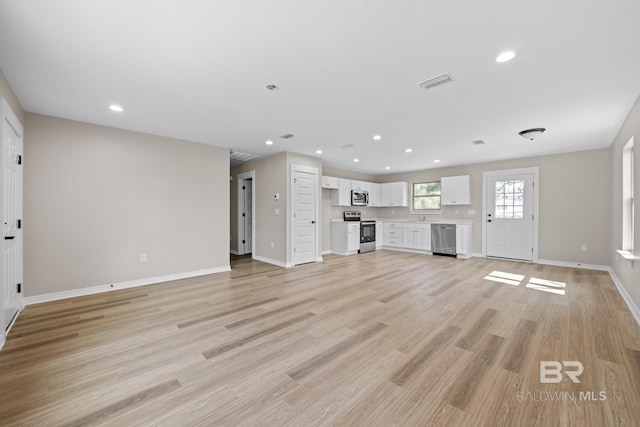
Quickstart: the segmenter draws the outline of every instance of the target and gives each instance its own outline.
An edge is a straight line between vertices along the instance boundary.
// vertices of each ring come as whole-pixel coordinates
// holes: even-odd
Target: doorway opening
[[[254,254],[255,250],[254,236],[255,234],[255,170],[238,174],[237,178],[238,192],[238,199],[237,239],[237,251],[238,255]]]

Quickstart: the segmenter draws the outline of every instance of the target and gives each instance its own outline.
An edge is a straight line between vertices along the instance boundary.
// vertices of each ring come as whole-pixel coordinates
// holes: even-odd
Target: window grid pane
[[[412,188],[413,192],[412,196],[413,210],[441,210],[440,182],[438,181],[431,182],[413,183]]]
[[[496,181],[495,188],[495,217],[498,219],[522,219],[524,216],[524,180],[510,180],[506,181]]]

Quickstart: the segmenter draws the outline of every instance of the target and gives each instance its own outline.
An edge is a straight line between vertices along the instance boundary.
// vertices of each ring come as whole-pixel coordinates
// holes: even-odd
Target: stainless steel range
[[[359,253],[363,253],[377,250],[376,249],[376,221],[361,221],[361,213],[358,211],[345,211],[343,214],[344,221],[356,221],[360,222],[360,246]]]

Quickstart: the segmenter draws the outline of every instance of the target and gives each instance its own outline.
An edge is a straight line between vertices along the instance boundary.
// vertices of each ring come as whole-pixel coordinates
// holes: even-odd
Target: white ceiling
[[[26,111],[206,143],[264,156],[284,150],[315,156],[318,148],[326,165],[379,174],[604,147],[608,148],[640,91],[640,0],[489,0],[485,1],[297,0],[173,0],[0,0],[0,66]],[[416,84],[447,71],[456,80],[425,92]],[[517,132],[530,127],[547,127],[546,133],[534,142],[522,139]],[[504,49],[518,49],[520,53],[512,62],[498,64],[494,58]],[[114,102],[124,107],[124,113],[112,113],[107,107]],[[277,92],[266,91],[268,83],[280,86]],[[278,137],[286,132],[297,136],[285,141]],[[483,139],[487,143],[478,147],[470,141]],[[276,143],[270,147],[263,144],[268,138]],[[381,141],[372,141],[374,133],[382,136]]]

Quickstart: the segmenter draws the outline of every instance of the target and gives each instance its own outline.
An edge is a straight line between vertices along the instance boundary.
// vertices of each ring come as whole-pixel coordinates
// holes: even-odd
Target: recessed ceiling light
[[[516,56],[516,52],[512,50],[508,50],[510,51],[505,51],[499,54],[496,58],[496,62],[500,63],[507,62],[511,60]]]
[[[268,140],[264,142],[266,143],[264,144],[269,145],[273,145],[273,141],[272,140]]]
[[[324,152],[321,150],[316,150],[315,153],[317,154],[321,154]]]
[[[442,160],[436,159],[432,162],[437,163],[441,163],[439,162]]]
[[[379,140],[381,139],[381,135],[374,135],[372,139],[375,140]]]
[[[125,110],[119,105],[114,104],[109,106],[109,109],[115,112],[122,112]]]
[[[411,148],[407,148],[406,150],[405,148],[405,153],[411,153],[413,150]]]
[[[356,163],[360,161],[358,158],[356,158],[352,160],[354,161],[352,162],[356,162]]]
[[[392,168],[389,166],[385,166],[385,170],[388,170]]]

